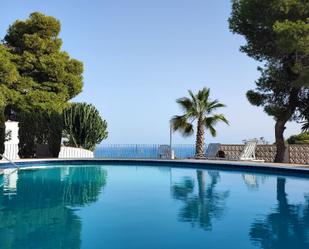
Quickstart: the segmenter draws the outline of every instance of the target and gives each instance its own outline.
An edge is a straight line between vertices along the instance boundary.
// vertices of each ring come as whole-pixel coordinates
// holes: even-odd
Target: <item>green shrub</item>
[[[305,132],[297,135],[293,135],[288,138],[287,141],[290,144],[309,144],[309,132]]]
[[[36,157],[36,149],[37,145],[43,144],[47,144],[49,147],[49,153],[51,157],[58,157],[60,150],[61,144],[62,130],[63,128],[62,115],[55,112],[50,113],[42,111],[31,112],[29,111],[20,113],[19,118],[19,156],[22,158],[32,158]]]
[[[19,119],[18,117],[19,123],[19,128],[18,132],[19,140],[19,157],[22,158],[34,158],[35,156],[35,132],[37,129],[37,122],[35,121],[35,117],[34,113],[28,112],[23,112],[19,114]]]
[[[47,128],[48,132],[47,141],[46,141],[49,146],[49,149],[52,156],[53,157],[57,158],[59,154],[61,148],[61,144],[63,125],[63,121],[62,114],[55,113],[51,113],[47,118],[49,122],[44,123],[49,127]]]

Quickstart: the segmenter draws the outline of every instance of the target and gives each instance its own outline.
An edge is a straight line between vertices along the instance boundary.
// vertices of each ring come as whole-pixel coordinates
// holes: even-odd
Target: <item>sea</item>
[[[135,158],[156,159],[161,159],[170,158],[170,146],[165,144],[159,145],[153,144],[155,145],[143,144],[128,144],[130,145],[124,144],[119,145],[111,144],[106,145],[101,145],[96,148],[95,153],[95,158],[116,158],[131,159]],[[190,158],[194,157],[195,151],[195,145],[190,144],[180,145],[176,145],[172,146],[172,150],[175,158],[181,159]]]

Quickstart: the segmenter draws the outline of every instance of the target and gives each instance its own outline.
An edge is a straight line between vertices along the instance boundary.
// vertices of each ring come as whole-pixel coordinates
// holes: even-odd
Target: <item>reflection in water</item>
[[[264,183],[267,177],[265,176],[258,175],[254,174],[243,174],[242,176],[245,183],[247,187],[251,190],[258,190],[259,186],[259,185]]]
[[[216,188],[220,176],[218,171],[209,171],[208,174],[210,177],[210,182],[206,186],[205,171],[197,170],[198,193],[195,193],[194,190],[195,186],[194,181],[191,177],[184,177],[181,182],[172,186],[172,191],[174,199],[180,200],[184,202],[184,207],[180,210],[179,215],[179,221],[190,222],[193,226],[197,225],[201,228],[208,230],[212,230],[212,219],[222,217],[225,209],[225,200],[229,195],[229,191],[218,191]]]
[[[76,249],[80,248],[81,221],[71,208],[87,205],[97,200],[99,194],[106,181],[106,171],[98,167],[73,167],[68,169],[58,168],[45,170],[31,171],[19,171],[16,193],[13,197],[5,194],[7,190],[2,187],[0,189],[0,248],[10,249],[29,248],[45,248],[52,249],[57,248]]]
[[[309,249],[309,244],[308,236],[309,234],[309,196],[305,196],[305,203],[289,205],[285,188],[286,178],[277,178],[277,207],[265,217],[261,219],[257,219],[251,226],[250,235],[251,239],[254,243],[264,249],[281,249],[286,248]]]
[[[4,194],[10,196],[10,197],[16,194],[17,183],[18,177],[18,171],[15,169],[4,169],[2,177],[3,178],[2,183],[4,190]]]

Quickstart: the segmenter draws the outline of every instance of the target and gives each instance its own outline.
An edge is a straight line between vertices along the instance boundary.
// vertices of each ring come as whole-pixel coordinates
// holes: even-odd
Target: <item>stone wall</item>
[[[290,161],[291,163],[308,164],[309,164],[309,145],[290,145],[289,147],[289,151]]]
[[[287,145],[287,162],[301,164],[309,164],[309,144],[307,145]],[[264,161],[266,162],[273,162],[275,157],[276,151],[276,146],[274,145],[258,145],[256,151],[256,159],[266,160]],[[221,144],[220,150],[223,150],[228,158],[233,159],[237,159],[239,158],[242,151],[243,151],[244,145],[233,144],[229,144],[225,145]]]

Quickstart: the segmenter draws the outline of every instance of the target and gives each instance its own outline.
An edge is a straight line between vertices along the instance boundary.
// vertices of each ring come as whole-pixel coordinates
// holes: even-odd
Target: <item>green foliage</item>
[[[15,98],[13,105],[15,109],[25,111],[30,111],[37,108],[52,111],[61,112],[66,105],[67,101],[74,97],[82,91],[83,81],[82,75],[83,71],[83,67],[82,63],[72,58],[65,52],[61,51],[62,40],[58,37],[60,31],[60,22],[53,17],[47,16],[37,12],[31,14],[28,20],[22,21],[18,20],[9,27],[7,34],[4,39],[6,45],[9,49],[11,55],[11,59],[14,63],[20,76],[18,80],[14,80],[14,83],[8,85],[10,92]]]
[[[2,99],[3,98],[6,100],[7,104],[18,101],[18,93],[15,92],[15,90],[10,90],[10,88],[13,89],[14,84],[20,79],[19,76],[16,66],[12,61],[14,57],[9,51],[9,49],[1,44],[0,45],[0,91],[2,95]]]
[[[53,17],[44,15],[36,12],[31,14],[27,20],[23,21],[18,20],[10,26],[4,39],[4,45],[0,45],[0,90],[3,94],[7,102],[6,113],[16,112],[18,121],[19,121],[20,157],[35,157],[36,144],[48,144],[51,156],[57,157],[60,149],[62,130],[62,114],[63,110],[68,104],[68,100],[74,97],[81,92],[83,84],[83,64],[79,61],[72,58],[65,52],[61,50],[62,41],[59,37],[61,26],[59,21]]]
[[[299,118],[299,114],[298,110],[309,104],[309,93],[308,89],[309,83],[309,4],[307,1],[295,0],[232,0],[232,14],[229,20],[230,24],[230,29],[235,33],[243,35],[247,42],[240,50],[257,60],[266,60],[265,68],[259,68],[261,76],[256,83],[257,88],[248,92],[247,96],[251,104],[259,106],[264,106],[264,110],[270,115],[277,119],[289,120]]]
[[[63,127],[63,118],[62,114],[59,114],[55,112],[53,113],[48,115],[48,117],[47,117],[49,122],[45,123],[47,125],[48,129],[48,136],[46,142],[49,146],[50,154],[51,152],[52,157],[57,158],[59,154],[61,148],[61,144]]]
[[[1,85],[5,85],[8,86],[12,84],[17,81],[19,76],[17,70],[16,66],[12,63],[13,56],[9,53],[9,51],[6,47],[1,44],[0,45],[0,81]]]
[[[256,89],[247,92],[247,96],[250,103],[257,106],[262,106],[267,114],[274,117],[276,121],[276,136],[277,152],[276,161],[282,161],[284,156],[284,143],[283,134],[286,122],[292,120],[298,120],[302,119],[302,111],[309,107],[309,12],[309,2],[301,0],[232,0],[232,13],[229,21],[232,32],[245,36],[246,44],[241,47],[241,51],[247,53],[247,55],[257,60],[266,62],[264,68],[258,68],[261,73],[260,77],[256,82]]]
[[[269,60],[275,58],[283,58],[288,54],[298,52],[299,55],[308,52],[308,40],[309,32],[308,27],[309,5],[308,1],[298,0],[232,0],[232,12],[229,20],[230,28],[233,32],[245,36],[247,43],[241,47],[241,51],[258,60]]]
[[[36,122],[34,122],[34,113],[25,112],[21,112],[18,117],[19,121],[18,125],[19,125],[18,135],[19,139],[19,157],[22,158],[34,158],[36,149],[35,146],[35,132],[37,129]]]
[[[216,136],[216,132],[215,125],[221,121],[227,124],[229,124],[223,114],[212,114],[216,109],[221,108],[226,106],[217,100],[210,100],[209,96],[210,94],[210,89],[204,88],[196,94],[189,90],[189,97],[185,97],[177,99],[176,101],[184,111],[184,115],[178,115],[174,116],[171,120],[171,124],[174,131],[180,131],[183,136],[189,136],[193,134],[194,130],[193,125],[194,121],[197,121],[196,149],[196,157],[203,157],[204,151],[204,135],[205,129],[209,130],[212,136]]]
[[[288,138],[287,141],[290,144],[309,144],[309,132],[305,132],[297,135],[293,135]]]
[[[212,112],[219,108],[225,107],[225,105],[216,100],[211,101],[209,98],[210,93],[210,89],[204,88],[195,95],[192,91],[188,91],[190,97],[186,97],[180,98],[176,101],[184,111],[184,114],[179,116],[178,115],[174,116],[171,120],[172,126],[175,131],[179,130],[185,137],[191,135],[194,131],[193,126],[193,122],[196,120],[201,119],[204,127],[209,130],[212,136],[216,136],[216,131],[214,127],[219,121],[223,121],[224,123],[229,124],[223,114],[218,114],[212,115]]]
[[[47,144],[49,147],[49,153],[51,157],[58,157],[60,150],[62,134],[63,125],[62,119],[62,115],[56,112],[48,112],[36,110],[31,112],[27,111],[19,114],[19,156],[22,158],[32,158],[36,157],[36,145]]]
[[[5,139],[5,121],[4,110],[4,106],[5,104],[4,99],[1,93],[0,94],[0,154],[3,154],[5,150],[5,143],[4,145]]]
[[[68,140],[66,145],[74,147],[79,147],[94,151],[96,144],[99,144],[102,140],[107,138],[108,134],[107,129],[107,125],[106,121],[102,119],[97,109],[93,105],[84,103],[72,103],[68,108],[64,110],[63,118],[64,122],[64,132],[65,136]]]

